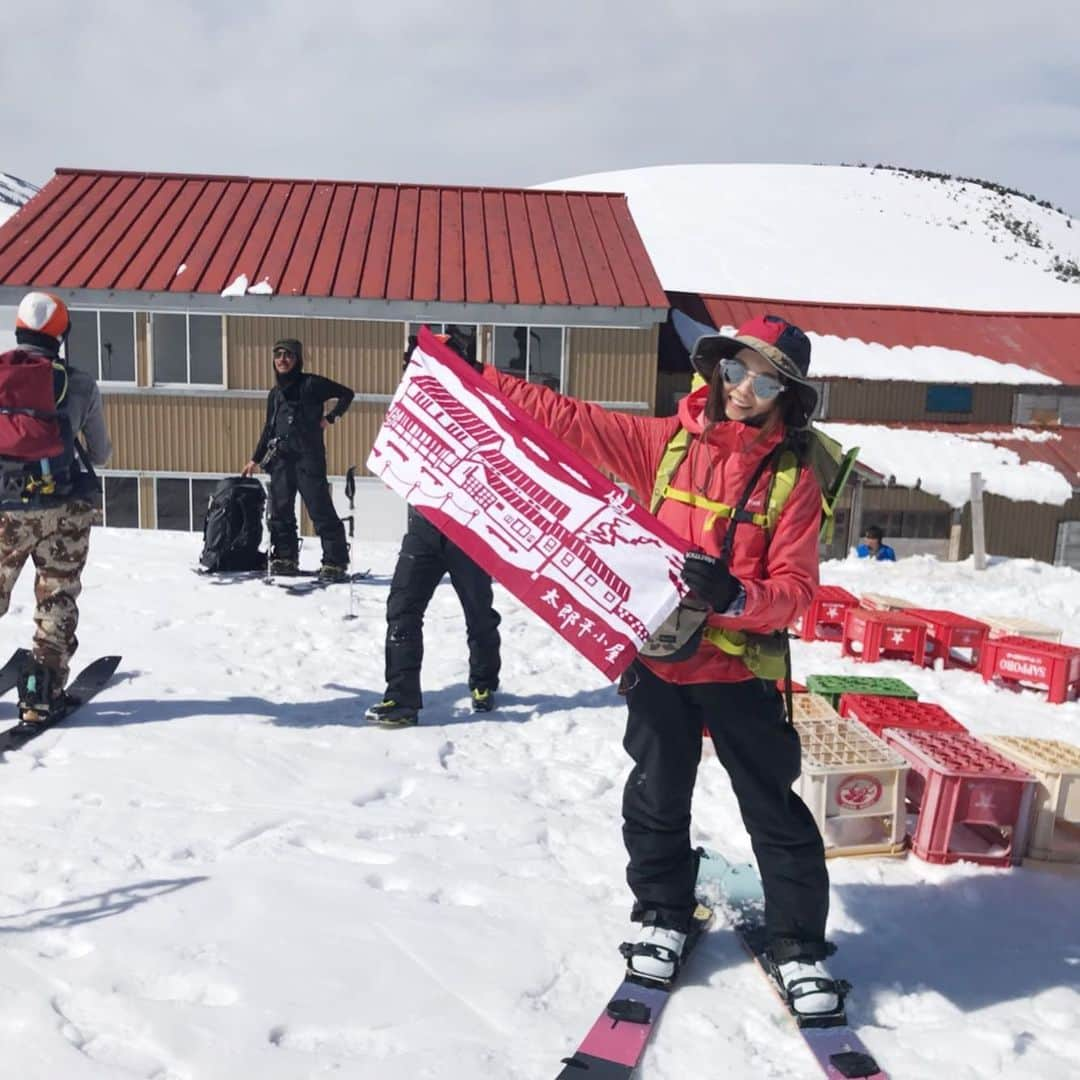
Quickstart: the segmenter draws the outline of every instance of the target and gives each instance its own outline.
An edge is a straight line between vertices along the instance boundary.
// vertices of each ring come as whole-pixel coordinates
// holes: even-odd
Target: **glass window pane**
[[[529,381],[547,386],[555,390],[560,390],[561,386],[562,329],[558,327],[529,327]]]
[[[202,532],[211,494],[221,481],[215,479],[192,479],[191,483],[192,489],[192,526],[194,531]]]
[[[186,316],[176,314],[153,314],[151,328],[153,356],[154,379],[156,383],[187,383],[186,336]]]
[[[433,333],[443,333],[443,324],[430,322],[414,322],[408,324],[407,331],[407,336],[415,336],[419,334],[421,328],[426,326]]]
[[[135,323],[134,312],[110,312],[102,311],[100,317],[101,359],[101,380],[109,381],[135,382]]]
[[[492,363],[499,370],[524,376],[526,368],[528,328],[523,326],[517,327],[496,326],[494,330]]]
[[[138,479],[134,477],[126,477],[104,476],[105,524],[110,527],[139,528],[138,499]]]
[[[67,347],[67,354],[73,366],[98,377],[98,332],[96,311],[70,311],[71,327]]]
[[[189,483],[187,479],[159,478],[155,480],[157,515],[157,528],[161,529],[190,531]]]
[[[928,386],[926,392],[926,412],[935,412],[970,413],[973,407],[973,390],[971,386],[947,384]]]
[[[454,335],[456,340],[465,353],[465,358],[472,363],[476,361],[477,349],[477,327],[472,325],[445,324],[445,333]]]
[[[195,384],[221,385],[223,381],[222,346],[222,324],[220,316],[190,315],[191,382]]]

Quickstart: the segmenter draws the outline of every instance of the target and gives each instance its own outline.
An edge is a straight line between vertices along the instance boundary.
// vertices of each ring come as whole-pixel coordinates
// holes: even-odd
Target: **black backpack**
[[[267,555],[259,549],[262,539],[264,510],[266,495],[262,484],[255,478],[231,477],[223,480],[214,490],[210,498],[203,531],[204,543],[199,562],[206,571],[251,571],[265,569]]]

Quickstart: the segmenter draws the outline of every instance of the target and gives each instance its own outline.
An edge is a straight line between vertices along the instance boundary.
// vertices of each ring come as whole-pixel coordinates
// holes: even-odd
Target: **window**
[[[1015,400],[1013,417],[1014,423],[1025,424],[1040,424],[1072,426],[1080,426],[1080,395],[1072,394],[1042,394],[1020,393]]]
[[[112,311],[71,311],[71,331],[69,339],[69,353],[73,365],[88,371],[101,381],[136,383],[136,328],[134,312]]]
[[[157,529],[202,532],[211,492],[221,483],[218,479],[158,477],[155,481],[156,525]]]
[[[561,390],[564,379],[563,366],[564,332],[562,327],[495,326],[494,330],[492,362],[497,369],[526,378],[530,382],[539,383],[556,390]]]
[[[927,412],[940,413],[971,413],[973,406],[973,387],[953,384],[942,384],[927,386],[925,407]]]
[[[466,357],[470,362],[475,362],[477,355],[477,325],[459,324],[429,323],[409,323],[406,330],[407,337],[418,335],[421,327],[426,326],[435,334],[451,334],[464,346]]]
[[[1066,566],[1076,569],[1080,569],[1080,521],[1064,521],[1058,524],[1054,561],[1055,565]]]
[[[134,476],[110,476],[101,477],[104,489],[103,508],[103,524],[108,527],[131,528],[138,528],[140,524],[139,513],[139,487],[138,478]]]
[[[172,314],[155,313],[151,317],[151,344],[153,361],[154,383],[162,384],[222,385],[224,381],[222,340],[222,319],[218,315]]]
[[[887,543],[890,538],[897,539],[944,539],[949,537],[952,516],[949,510],[889,511],[875,512],[867,509],[863,514],[862,527],[877,525],[882,529]]]

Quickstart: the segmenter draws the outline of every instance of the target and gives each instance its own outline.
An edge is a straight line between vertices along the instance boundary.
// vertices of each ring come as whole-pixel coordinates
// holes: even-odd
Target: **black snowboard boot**
[[[33,659],[24,669],[20,676],[18,686],[20,722],[39,723],[47,721],[57,711],[62,708],[65,700],[62,681],[56,670]]]

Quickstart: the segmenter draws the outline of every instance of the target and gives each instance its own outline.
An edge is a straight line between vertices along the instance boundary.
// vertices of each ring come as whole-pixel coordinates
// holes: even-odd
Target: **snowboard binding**
[[[18,683],[18,706],[20,722],[34,724],[48,722],[55,714],[63,711],[65,700],[63,688],[59,675],[53,668],[31,659],[21,672]]]

